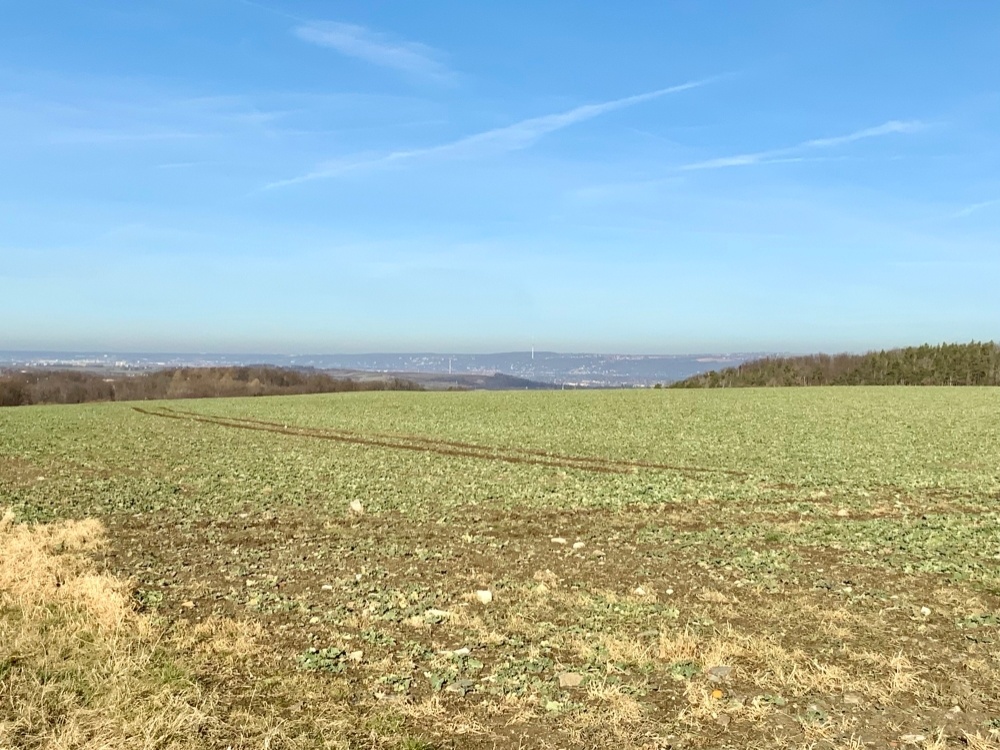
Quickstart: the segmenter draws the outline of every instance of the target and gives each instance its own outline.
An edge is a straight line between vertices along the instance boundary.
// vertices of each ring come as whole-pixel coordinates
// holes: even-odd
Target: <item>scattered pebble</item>
[[[974,691],[971,684],[966,680],[960,678],[953,681],[950,686],[950,690],[953,695],[960,699],[965,699],[971,697]]]
[[[850,705],[857,705],[861,704],[863,699],[861,695],[857,693],[850,692],[843,694],[843,703]]]
[[[450,684],[445,688],[445,692],[454,693],[464,696],[475,686],[475,682],[473,680],[463,679]]]
[[[347,656],[348,660],[352,662],[359,663],[363,660],[364,655],[363,651],[359,650],[350,652]]]
[[[437,623],[447,619],[450,615],[449,611],[434,608],[430,608],[424,612],[423,619],[425,622],[432,623]]]
[[[578,687],[583,683],[584,677],[582,674],[575,672],[564,672],[559,674],[559,688],[573,688]]]
[[[718,665],[707,670],[709,680],[715,682],[720,682],[729,676],[732,671],[732,666]]]
[[[922,606],[920,610],[920,614],[925,617],[928,617],[931,613],[931,609],[925,606]]]
[[[326,591],[330,591],[334,589],[333,585],[329,584],[325,584],[321,586],[321,590]]]
[[[919,734],[907,734],[900,737],[900,741],[909,744],[913,744],[915,745],[923,742],[926,740],[926,736]]]
[[[364,512],[364,507],[360,500],[352,500],[350,503],[349,508],[351,512],[357,515],[362,515]]]
[[[190,600],[183,602],[181,605],[182,607],[187,609],[191,609],[195,607],[195,602],[191,600]]]
[[[573,550],[578,550],[583,548],[586,546],[585,543],[586,542],[578,541],[572,545]]]
[[[633,592],[636,596],[646,596],[647,594],[646,590],[643,587],[639,586],[641,587],[636,587]]]
[[[550,541],[555,544],[565,545],[567,542],[566,538],[560,537],[553,537]]]
[[[533,579],[540,582],[551,585],[556,585],[559,581],[558,577],[550,569],[546,569],[543,571],[536,571],[533,575]]]
[[[478,590],[474,593],[476,597],[481,604],[486,605],[490,604],[493,600],[494,596],[491,590]]]

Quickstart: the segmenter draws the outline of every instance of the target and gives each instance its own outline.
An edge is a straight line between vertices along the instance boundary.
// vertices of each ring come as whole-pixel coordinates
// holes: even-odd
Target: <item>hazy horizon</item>
[[[922,341],[909,344],[850,350],[823,348],[811,350],[743,349],[717,350],[707,349],[684,351],[564,350],[544,349],[474,350],[425,349],[373,350],[368,349],[315,351],[272,350],[142,349],[122,349],[111,347],[53,349],[49,348],[0,348],[0,355],[22,354],[41,355],[114,355],[148,356],[161,355],[242,357],[260,356],[290,358],[323,357],[405,356],[468,357],[511,356],[548,356],[649,357],[678,358],[719,357],[749,355],[777,355],[781,356],[859,354],[927,345],[934,346],[945,344],[966,344],[975,341],[991,341],[995,339],[971,339],[967,341]]]

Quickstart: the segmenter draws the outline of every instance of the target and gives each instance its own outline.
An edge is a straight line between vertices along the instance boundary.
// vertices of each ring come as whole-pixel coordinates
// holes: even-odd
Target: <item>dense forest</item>
[[[279,395],[378,390],[422,390],[419,385],[410,381],[396,378],[360,381],[334,377],[326,373],[301,371],[268,366],[180,368],[137,374],[100,374],[86,371],[38,370],[0,372],[0,406],[14,406],[34,404],[64,404],[103,401]]]
[[[738,366],[697,375],[672,385],[676,388],[764,387],[836,385],[956,385],[1000,386],[1000,345],[992,342],[985,343],[973,342],[968,344],[925,345],[863,354],[814,355],[790,357],[770,357],[748,362]]]

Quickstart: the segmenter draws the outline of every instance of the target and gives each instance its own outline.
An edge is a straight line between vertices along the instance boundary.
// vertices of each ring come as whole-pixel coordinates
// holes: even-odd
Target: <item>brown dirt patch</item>
[[[135,581],[137,589],[163,597],[155,611],[171,619],[195,622],[219,616],[261,623],[279,661],[291,670],[304,650],[335,645],[364,654],[341,673],[357,700],[398,709],[415,729],[443,746],[567,747],[612,742],[623,747],[773,747],[780,737],[796,746],[848,747],[851,741],[883,745],[907,734],[976,735],[1000,710],[995,688],[997,627],[961,628],[955,624],[978,612],[1000,612],[1000,600],[984,591],[959,594],[936,577],[848,564],[840,551],[822,548],[796,549],[784,567],[756,570],[728,564],[726,550],[701,546],[665,546],[637,541],[644,528],[699,522],[670,506],[612,511],[474,511],[437,522],[419,522],[397,513],[319,518],[307,509],[264,515],[250,512],[195,521],[165,514],[110,519],[113,544],[104,557],[106,567]],[[469,647],[479,666],[475,672],[454,674],[457,662],[441,653]],[[555,678],[564,670],[587,674],[588,688],[559,690]],[[468,678],[476,684],[467,695],[436,689],[433,682]],[[714,683],[703,670],[723,660],[735,671]],[[432,608],[450,612],[441,623],[410,622]],[[487,608],[477,603],[471,593],[489,587],[496,599]],[[753,547],[760,554],[781,553],[781,548],[763,541]],[[479,682],[483,674],[508,675],[512,683]],[[503,683],[511,693],[488,692]]]

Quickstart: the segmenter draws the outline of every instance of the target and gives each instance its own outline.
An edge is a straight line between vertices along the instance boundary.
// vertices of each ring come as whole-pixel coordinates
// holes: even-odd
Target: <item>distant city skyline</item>
[[[510,2],[495,6],[441,0],[421,4],[271,0],[175,1],[159,5],[41,0],[6,7],[0,41],[0,350],[325,353],[542,351],[659,354],[730,352],[839,352],[1000,338],[1000,66],[992,64],[1000,34],[1000,5],[929,0],[903,4],[881,0],[701,4],[644,0],[626,5]]]
[[[472,354],[414,352],[407,353],[319,354],[286,355],[261,353],[245,354],[202,353],[48,352],[12,352],[0,350],[0,369],[88,370],[93,371],[138,372],[180,367],[222,367],[259,365],[339,371],[353,377],[365,372],[451,376],[499,374],[538,382],[587,387],[643,387],[676,381],[710,369],[735,365],[760,357],[763,353],[676,355],[612,355],[577,353],[533,352],[484,353]]]

